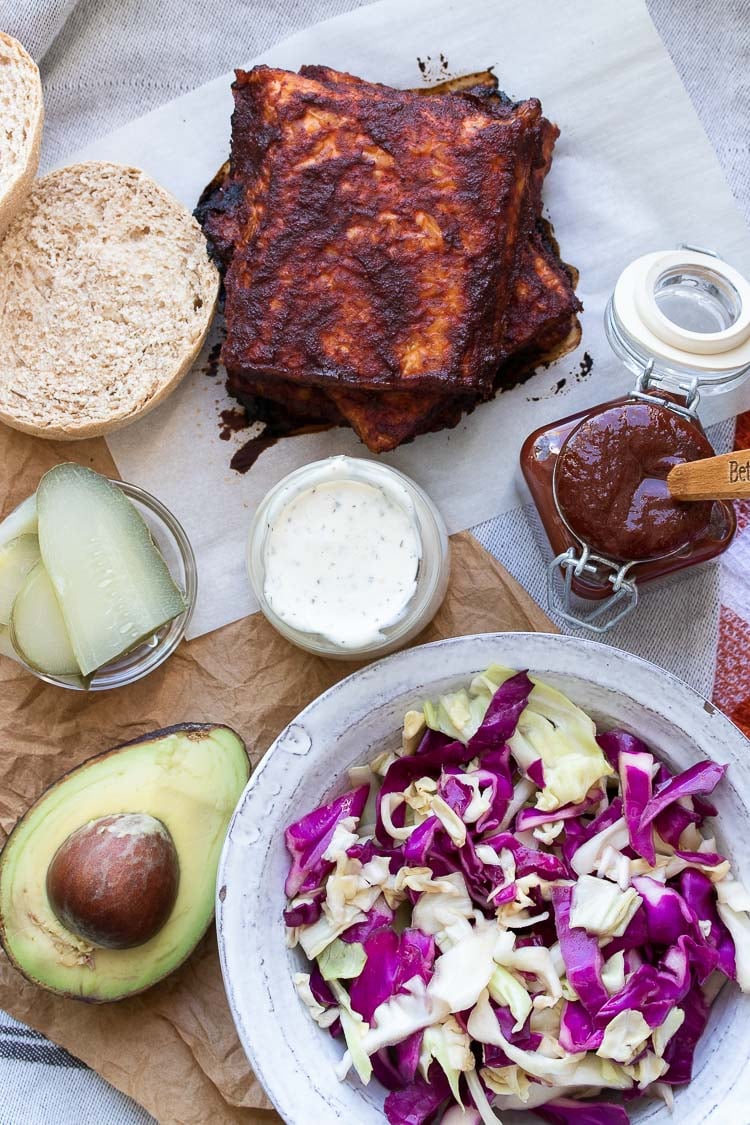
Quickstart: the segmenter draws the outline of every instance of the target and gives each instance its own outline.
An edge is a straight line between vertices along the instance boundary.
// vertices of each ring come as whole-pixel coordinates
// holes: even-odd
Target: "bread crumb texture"
[[[10,191],[20,177],[24,174],[31,159],[41,112],[41,88],[38,69],[19,42],[0,32],[0,196]]]
[[[188,371],[208,331],[218,292],[218,274],[207,255],[204,235],[191,215],[142,171],[119,165],[95,162],[58,169],[37,182],[27,202],[10,227],[0,249],[0,419],[41,436],[75,438],[104,433],[128,422],[161,400]]]

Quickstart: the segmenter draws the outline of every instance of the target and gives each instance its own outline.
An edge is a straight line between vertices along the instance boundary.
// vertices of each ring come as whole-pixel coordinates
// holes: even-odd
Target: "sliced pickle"
[[[152,538],[146,523],[126,495],[113,483],[90,469],[72,463],[57,465],[42,478],[37,493],[41,556],[56,592],[71,644],[81,671],[86,675],[127,653],[185,610],[186,604]]]
[[[7,625],[10,621],[13,603],[28,574],[41,558],[37,536],[27,534],[11,540],[6,544],[0,546],[0,625]]]
[[[24,501],[0,523],[0,547],[23,535],[37,535],[37,522],[36,495],[34,494]]]
[[[24,662],[34,669],[52,676],[77,676],[80,670],[65,625],[58,601],[48,574],[40,561],[29,574],[14,601],[10,628],[13,647]]]

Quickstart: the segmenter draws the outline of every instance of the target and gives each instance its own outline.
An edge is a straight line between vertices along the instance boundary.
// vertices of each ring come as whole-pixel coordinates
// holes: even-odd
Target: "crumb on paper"
[[[581,360],[577,371],[573,373],[577,382],[581,382],[590,375],[593,368],[594,361],[593,358],[588,351],[585,351]]]
[[[568,373],[568,377],[562,377],[542,394],[535,396],[527,396],[527,402],[538,402],[569,393],[572,381],[579,383],[585,380],[592,372],[594,361],[590,353],[585,351],[577,367]]]
[[[440,83],[456,76],[451,70],[447,55],[441,52],[435,60],[430,54],[423,58],[418,56],[416,62],[425,86]]]

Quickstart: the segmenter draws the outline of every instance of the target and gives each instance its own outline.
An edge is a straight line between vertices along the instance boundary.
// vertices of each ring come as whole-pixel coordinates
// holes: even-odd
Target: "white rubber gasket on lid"
[[[689,250],[656,251],[632,262],[620,275],[614,293],[615,311],[626,333],[656,357],[703,372],[723,373],[750,364],[750,282],[731,266],[711,255]],[[666,272],[681,267],[708,270],[718,275],[731,285],[739,297],[740,313],[734,323],[722,331],[710,333],[695,332],[678,326],[661,311],[655,296],[657,283]]]

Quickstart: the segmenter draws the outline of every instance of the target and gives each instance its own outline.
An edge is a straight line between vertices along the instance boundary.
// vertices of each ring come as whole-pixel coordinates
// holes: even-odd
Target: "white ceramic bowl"
[[[622,726],[641,736],[674,771],[708,758],[731,765],[718,794],[717,838],[738,874],[750,883],[750,746],[738,728],[679,679],[637,657],[591,641],[545,634],[501,633],[456,638],[397,653],[348,677],[312,703],[278,738],[249,783],[231,822],[218,875],[217,920],[222,967],[230,1006],[247,1058],[281,1115],[289,1125],[384,1125],[384,1090],[374,1079],[366,1089],[353,1077],[340,1085],[333,1072],[343,1047],[315,1025],[297,998],[291,976],[305,967],[302,951],[285,949],[282,913],[285,903],[283,886],[288,864],[283,835],[287,825],[346,787],[346,769],[373,757],[382,747],[396,746],[404,711],[425,699],[467,684],[473,675],[495,662],[517,669],[529,669],[564,692],[604,726]],[[750,1068],[747,1064],[750,999],[728,985],[714,1004],[710,1022],[696,1056],[693,1083],[677,1092],[674,1117],[657,1101],[632,1102],[628,1107],[633,1123],[655,1125],[743,1125],[750,1121]],[[504,1125],[538,1122],[533,1113],[503,1115]]]

